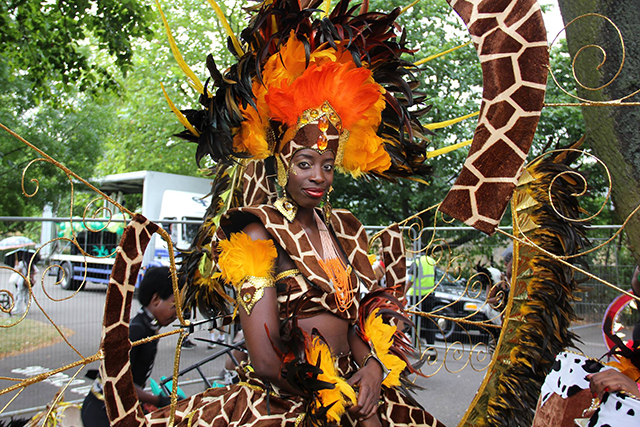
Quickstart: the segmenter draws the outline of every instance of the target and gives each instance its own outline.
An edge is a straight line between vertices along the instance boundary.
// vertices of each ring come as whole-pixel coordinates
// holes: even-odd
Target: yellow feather
[[[382,317],[378,316],[379,309],[375,309],[367,318],[365,322],[365,335],[369,340],[374,349],[377,356],[389,371],[389,375],[385,378],[382,384],[388,387],[400,386],[400,374],[406,368],[406,363],[399,357],[389,352],[397,327],[384,323]]]
[[[330,10],[331,6],[331,0],[324,0],[322,7],[321,6],[322,12],[322,18],[323,18],[329,15]]]
[[[173,103],[169,97],[163,85],[161,83],[161,87],[166,100],[168,103],[170,108],[178,118],[178,119],[193,135],[198,136],[201,134],[195,129],[187,119],[177,107]]]
[[[357,400],[356,394],[352,387],[342,378],[338,375],[338,371],[334,360],[330,350],[326,343],[316,335],[306,347],[305,351],[308,362],[315,365],[319,355],[321,360],[320,367],[322,372],[318,377],[319,380],[334,384],[335,388],[331,389],[327,389],[319,391],[319,401],[316,405],[328,406],[335,402],[327,412],[327,418],[331,421],[339,423],[342,416],[345,412],[348,405],[354,404]]]
[[[430,152],[427,152],[427,158],[431,158],[453,151],[471,144],[473,140],[467,140],[462,142],[438,149]]]
[[[432,123],[425,125],[425,128],[432,130],[447,127],[462,121],[479,115],[479,111],[474,113],[472,113],[452,119],[440,122]]]
[[[217,16],[227,35],[231,38],[233,46],[236,51],[236,55],[239,57],[243,56],[244,51],[237,38],[233,32],[223,12],[215,0],[207,0],[213,8]]]
[[[430,56],[422,59],[414,63],[414,65],[418,66],[430,61],[438,58],[452,52],[456,50],[464,47],[472,43],[472,41],[469,41],[463,44],[436,54]]]
[[[191,81],[190,83],[198,93],[203,94],[204,92],[204,87],[202,83],[195,74],[186,63],[183,58],[177,46],[173,37],[168,23],[160,5],[159,0],[156,0],[156,4],[162,19],[167,35],[173,55],[177,62],[179,66],[185,74]]]
[[[240,285],[247,276],[262,277],[267,277],[273,274],[274,263],[277,256],[276,248],[271,240],[254,240],[244,232],[239,232],[231,235],[230,239],[220,241],[218,245],[220,252],[218,263],[224,280],[235,286]]]

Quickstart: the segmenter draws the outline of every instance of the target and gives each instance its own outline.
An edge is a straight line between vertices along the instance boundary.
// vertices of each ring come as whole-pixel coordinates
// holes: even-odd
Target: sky
[[[540,0],[540,5],[545,5],[547,4],[552,5],[552,9],[548,12],[543,14],[543,18],[545,22],[545,26],[547,30],[549,43],[557,36],[558,32],[562,30],[564,26],[560,12],[557,4],[557,0]],[[564,33],[561,36],[562,39],[564,37]]]

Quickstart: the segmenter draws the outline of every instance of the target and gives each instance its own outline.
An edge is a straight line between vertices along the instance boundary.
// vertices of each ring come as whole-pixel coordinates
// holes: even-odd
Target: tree
[[[82,91],[115,86],[115,70],[127,71],[130,67],[132,55],[132,42],[137,38],[150,36],[148,25],[150,8],[137,0],[79,0],[51,2],[42,0],[14,0],[0,3],[0,62],[9,67],[11,75],[15,76],[28,74],[35,97],[56,98],[68,85],[77,86]],[[104,50],[114,61],[100,61],[97,49]]]
[[[619,100],[640,90],[640,35],[637,31],[637,12],[640,7],[640,0],[605,1],[559,0],[559,5],[566,25],[576,17],[589,13],[599,13],[611,19],[619,29],[623,37],[626,57],[620,75],[615,78],[618,70],[622,65],[623,49],[616,28],[604,19],[594,16],[585,17],[568,27],[566,34],[569,51],[576,64],[575,69],[578,79],[584,85],[578,87],[577,94],[584,99],[598,102]],[[608,106],[602,107],[586,106],[582,108],[586,129],[586,144],[608,167],[613,178],[612,199],[619,221],[624,220],[640,203],[640,109],[637,104],[640,97],[637,93],[625,102],[636,102],[636,106]],[[630,246],[635,249],[635,258],[640,263],[640,216],[634,215],[626,228]],[[579,55],[581,48],[590,45],[602,46],[602,50],[595,48],[584,49]],[[602,88],[594,91],[588,88]]]
[[[29,81],[14,78],[9,85],[8,67],[0,65],[0,122],[10,128],[42,150],[81,176],[91,177],[94,166],[103,154],[101,142],[108,130],[110,120],[105,120],[104,106],[89,97],[79,95],[73,98],[73,102],[61,99],[56,107],[47,104],[34,109],[29,103],[29,99],[32,95]],[[66,175],[59,169],[46,162],[35,162],[25,171],[25,168],[35,159],[40,158],[39,154],[4,131],[0,131],[0,192],[4,195],[0,200],[0,215],[17,216],[41,216],[43,205],[50,203],[57,204],[64,193],[68,193],[69,185]],[[14,229],[26,225],[0,222],[1,231],[7,231],[7,227]],[[22,181],[23,170],[25,173],[24,192],[33,197],[28,197],[23,194]],[[38,188],[30,179],[39,179]]]

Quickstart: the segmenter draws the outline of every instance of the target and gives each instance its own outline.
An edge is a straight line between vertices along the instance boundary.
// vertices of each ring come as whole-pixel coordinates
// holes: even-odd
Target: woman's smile
[[[325,192],[325,190],[321,188],[307,188],[303,189],[303,193],[304,192],[312,198],[320,199],[324,196]]]

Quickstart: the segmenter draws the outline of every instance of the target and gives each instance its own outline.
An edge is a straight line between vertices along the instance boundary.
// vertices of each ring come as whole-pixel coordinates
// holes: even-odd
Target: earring
[[[325,221],[326,224],[329,225],[330,219],[332,212],[332,207],[330,201],[330,195],[333,190],[333,189],[332,185],[330,187],[326,195],[326,196],[322,209]]]
[[[286,169],[282,160],[279,156],[276,156],[277,170],[277,177],[278,185],[284,189],[286,187],[288,180],[288,174]]]
[[[297,213],[298,207],[296,203],[288,197],[285,192],[285,196],[279,198],[274,202],[274,206],[289,222],[293,221]]]

